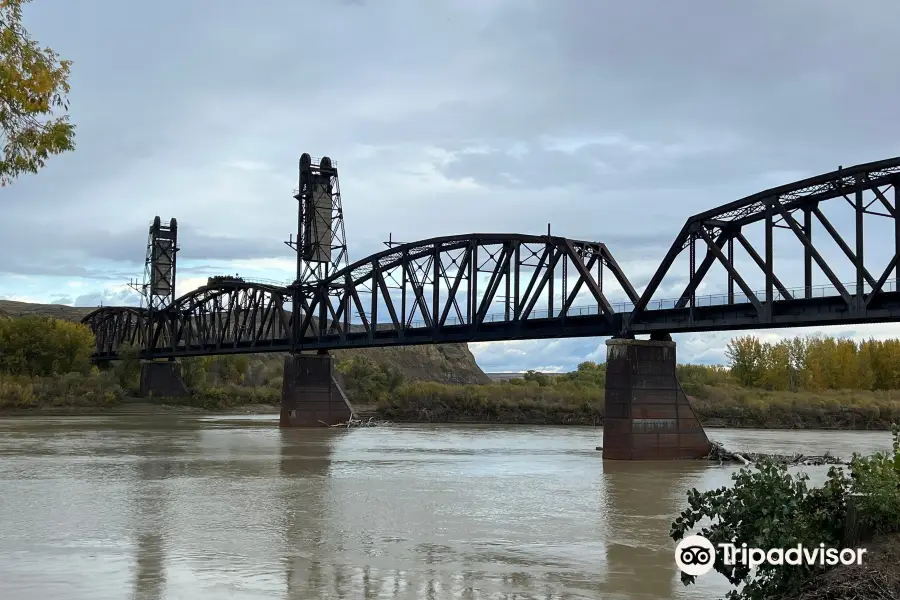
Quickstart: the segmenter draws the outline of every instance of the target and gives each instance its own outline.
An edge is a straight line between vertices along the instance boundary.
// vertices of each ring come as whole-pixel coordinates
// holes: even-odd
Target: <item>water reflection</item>
[[[135,453],[142,458],[136,468],[137,473],[134,503],[134,516],[136,541],[134,580],[133,587],[135,600],[163,600],[166,586],[166,543],[165,539],[167,496],[167,492],[162,482],[173,473],[172,462],[162,457],[169,448],[168,440],[151,435],[135,446]]]
[[[710,470],[705,464],[603,462],[594,454],[528,432],[520,439],[506,435],[500,443],[472,442],[462,432],[435,434],[425,439],[416,431],[416,448],[391,440],[356,432],[310,437],[311,432],[287,431],[282,433],[281,476],[286,479],[284,495],[288,599],[355,596],[362,598],[476,598],[564,600],[580,598],[674,598],[682,587],[675,572],[669,526],[684,500],[684,491]],[[419,463],[419,451],[429,457],[429,463]]]
[[[331,454],[330,439],[335,432],[284,429],[280,431],[280,475],[284,482],[277,506],[284,516],[282,527],[285,542],[284,557],[286,565],[286,598],[291,599],[315,598],[327,586],[326,557],[323,550],[325,509],[325,481],[328,476]]]
[[[609,537],[606,544],[606,575],[604,584],[599,588],[604,597],[615,597],[641,599],[673,598],[681,585],[674,570],[673,543],[668,534],[673,514],[677,514],[684,497],[685,479],[693,473],[698,475],[707,470],[705,466],[680,464],[675,462],[634,463],[608,460],[603,462],[603,477],[607,498],[607,510],[605,518],[609,527]]]

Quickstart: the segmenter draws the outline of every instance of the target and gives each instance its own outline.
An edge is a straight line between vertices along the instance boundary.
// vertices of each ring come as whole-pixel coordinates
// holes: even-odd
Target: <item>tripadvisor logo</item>
[[[722,550],[722,561],[724,565],[731,566],[741,563],[752,569],[762,564],[777,565],[814,565],[827,566],[862,564],[862,558],[867,549],[859,548],[855,549],[849,548],[840,549],[827,547],[822,542],[816,547],[805,547],[801,544],[788,548],[775,548],[767,550],[749,547],[744,543],[739,546],[729,543],[719,543],[718,548]],[[677,545],[675,551],[675,562],[679,569],[687,575],[698,576],[709,572],[714,566],[716,559],[716,548],[705,536],[693,535],[683,538]]]

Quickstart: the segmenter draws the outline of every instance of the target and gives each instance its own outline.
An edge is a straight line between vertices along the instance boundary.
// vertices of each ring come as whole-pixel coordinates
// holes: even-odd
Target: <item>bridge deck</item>
[[[900,292],[885,292],[874,298],[867,308],[857,311],[849,310],[842,297],[838,296],[774,301],[771,318],[760,318],[754,306],[750,302],[679,308],[645,310],[639,322],[632,323],[631,330],[635,336],[657,332],[676,333],[856,324],[900,321]],[[614,336],[621,332],[624,320],[631,312],[614,313],[612,320],[596,312],[592,314],[574,314],[561,318],[533,318],[515,322],[490,319],[474,327],[467,324],[447,324],[436,330],[418,324],[400,331],[385,325],[374,332],[359,330],[302,339],[297,350],[304,351],[442,343],[486,342],[522,339],[543,339]],[[154,358],[171,358],[219,354],[290,352],[292,348],[290,335],[272,339],[242,340],[156,347],[153,352]],[[116,359],[117,352],[97,352],[96,360]]]

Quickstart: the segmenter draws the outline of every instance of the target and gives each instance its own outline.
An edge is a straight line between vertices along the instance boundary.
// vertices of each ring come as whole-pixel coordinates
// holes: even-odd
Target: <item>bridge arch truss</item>
[[[900,319],[897,302],[897,282],[900,276],[900,157],[844,168],[760,192],[689,218],[638,300],[622,321],[622,333],[644,333],[658,330],[687,331],[783,327],[890,321]],[[673,275],[682,282],[680,295],[664,282]]]
[[[114,357],[118,355],[119,351],[127,347],[141,348],[145,345],[146,337],[147,313],[146,309],[135,307],[100,307],[81,319],[81,323],[88,326],[94,334],[95,342],[95,357]]]
[[[616,309],[609,299],[610,292],[637,302],[638,295],[605,244],[550,236],[478,233],[435,238],[394,246],[348,266],[317,287],[304,289],[299,295],[302,316],[296,327],[298,346],[319,348],[461,341],[483,341],[560,336],[566,326],[588,327],[596,335],[609,334],[615,327]]]

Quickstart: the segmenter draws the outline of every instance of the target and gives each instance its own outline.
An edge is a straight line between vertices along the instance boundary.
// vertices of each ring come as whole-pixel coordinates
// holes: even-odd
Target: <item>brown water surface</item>
[[[726,485],[735,467],[700,463],[605,463],[594,448],[601,443],[601,429],[556,427],[414,426],[345,430],[279,430],[275,417],[110,416],[0,419],[0,598],[7,600],[59,599],[76,600],[411,598],[624,599],[717,598],[728,589],[719,575],[704,575],[699,586],[682,587],[676,574],[669,524],[684,506],[686,490]],[[717,431],[709,434],[729,447],[769,452],[846,455],[889,448],[888,432]],[[809,469],[815,481],[824,476],[824,467]]]

